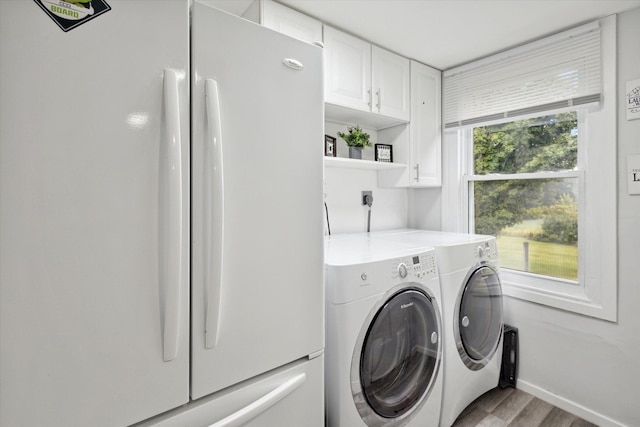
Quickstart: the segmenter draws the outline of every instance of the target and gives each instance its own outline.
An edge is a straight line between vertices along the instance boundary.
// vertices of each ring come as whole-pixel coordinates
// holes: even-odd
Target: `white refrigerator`
[[[323,147],[322,50],[214,9],[202,1],[98,0],[69,3],[61,0],[1,0],[0,5],[0,426],[126,426],[130,425],[221,426],[324,426],[323,393],[324,304],[323,277],[322,172]]]

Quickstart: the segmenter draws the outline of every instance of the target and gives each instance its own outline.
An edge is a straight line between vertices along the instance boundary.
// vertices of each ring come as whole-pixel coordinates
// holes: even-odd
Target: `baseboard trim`
[[[517,388],[551,404],[578,416],[601,427],[626,427],[626,426],[608,417],[569,400],[537,386],[522,380],[518,379],[517,384]]]

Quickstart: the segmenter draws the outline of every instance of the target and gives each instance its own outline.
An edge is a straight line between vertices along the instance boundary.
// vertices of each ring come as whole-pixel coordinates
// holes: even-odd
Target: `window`
[[[576,111],[473,128],[473,174],[467,177],[472,213],[469,228],[478,234],[496,235],[503,268],[574,281],[578,281],[578,211],[580,188],[584,175],[577,170],[578,138],[578,123]]]
[[[506,295],[600,318],[615,321],[617,292],[616,267],[616,167],[615,16],[598,22],[449,71],[444,74],[445,131],[443,141],[443,160],[447,167],[443,179],[443,229],[493,235],[497,237],[502,279]]]

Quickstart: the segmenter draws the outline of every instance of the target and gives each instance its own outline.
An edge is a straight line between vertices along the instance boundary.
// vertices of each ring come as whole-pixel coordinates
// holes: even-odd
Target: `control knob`
[[[406,264],[402,263],[401,262],[398,266],[398,273],[401,278],[405,278],[407,276],[408,272]]]

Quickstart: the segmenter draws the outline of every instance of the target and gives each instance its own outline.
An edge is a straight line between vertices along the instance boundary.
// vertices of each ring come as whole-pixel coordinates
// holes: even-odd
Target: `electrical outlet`
[[[371,197],[371,201],[372,199],[372,191],[362,191],[361,194],[361,203],[364,207],[364,205],[368,205],[371,203],[369,202],[368,204],[367,197],[367,196]]]

